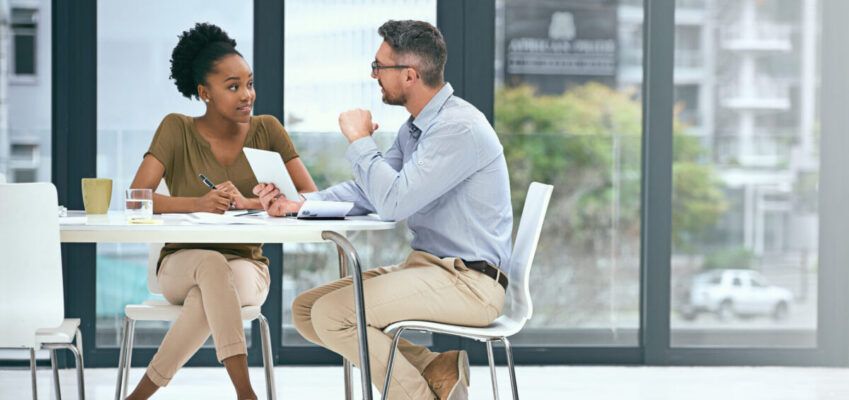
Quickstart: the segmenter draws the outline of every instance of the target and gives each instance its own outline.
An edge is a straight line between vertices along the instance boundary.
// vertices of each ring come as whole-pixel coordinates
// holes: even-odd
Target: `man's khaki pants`
[[[440,258],[424,252],[414,251],[405,262],[395,266],[372,269],[363,273],[365,306],[372,381],[379,388],[383,387],[392,337],[381,332],[385,327],[395,322],[405,320],[423,320],[470,326],[486,326],[499,316],[504,302],[504,289],[491,277],[465,267],[463,261],[455,258]],[[310,341],[333,351],[356,364],[359,359],[352,278],[344,278],[302,293],[293,302],[293,322],[300,334]],[[438,354],[401,339],[395,359],[389,393],[393,399],[433,399],[434,395],[421,373]]]
[[[163,258],[158,274],[158,281],[163,295],[170,303],[183,306],[180,316],[172,325],[148,367],[146,374],[156,386],[166,386],[174,375],[204,343],[212,332],[218,362],[235,355],[246,354],[246,344],[241,313],[241,306],[261,305],[267,296],[270,280],[267,266],[257,261],[222,254],[212,250],[181,250]]]

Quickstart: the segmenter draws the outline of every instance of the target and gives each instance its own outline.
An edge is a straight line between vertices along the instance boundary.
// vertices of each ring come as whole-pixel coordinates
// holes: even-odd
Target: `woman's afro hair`
[[[170,78],[174,80],[179,92],[187,98],[198,98],[197,86],[206,82],[206,75],[213,70],[215,63],[225,56],[232,54],[242,55],[235,49],[236,41],[232,39],[218,26],[208,23],[197,23],[193,28],[179,35],[179,42],[173,50],[171,58],[171,73]]]

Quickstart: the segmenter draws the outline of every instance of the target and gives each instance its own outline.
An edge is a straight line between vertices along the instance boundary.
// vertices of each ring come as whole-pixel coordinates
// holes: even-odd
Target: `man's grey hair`
[[[417,71],[426,85],[430,87],[439,87],[444,81],[444,69],[447,58],[447,48],[441,32],[435,27],[427,22],[410,20],[397,21],[391,20],[385,23],[378,29],[378,33],[398,56],[414,55],[418,60]]]

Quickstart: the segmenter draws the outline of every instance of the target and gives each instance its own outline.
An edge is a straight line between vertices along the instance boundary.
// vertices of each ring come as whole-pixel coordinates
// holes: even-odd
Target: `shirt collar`
[[[410,127],[410,131],[414,138],[417,139],[436,117],[439,112],[447,101],[453,94],[453,88],[447,81],[444,86],[434,95],[421,111],[417,117],[410,116],[409,123]]]

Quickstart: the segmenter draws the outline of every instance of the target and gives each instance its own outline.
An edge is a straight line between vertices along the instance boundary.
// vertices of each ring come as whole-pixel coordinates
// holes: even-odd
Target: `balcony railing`
[[[792,25],[768,23],[756,23],[751,25],[745,25],[741,24],[726,26],[721,29],[721,37],[723,44],[726,49],[748,50],[791,50],[791,44],[790,40],[793,29]]]
[[[747,108],[762,109],[786,109],[790,107],[789,90],[789,84],[785,82],[780,81],[770,78],[758,78],[753,81],[731,83],[720,88],[719,93],[722,105],[729,108],[738,108],[743,109]]]

